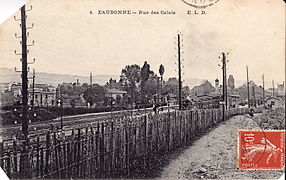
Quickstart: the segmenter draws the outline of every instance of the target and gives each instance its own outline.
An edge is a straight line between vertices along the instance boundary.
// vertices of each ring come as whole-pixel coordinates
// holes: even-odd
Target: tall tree
[[[150,76],[151,71],[150,70],[150,65],[146,62],[148,61],[145,61],[143,67],[142,66],[140,74],[141,76],[141,97],[143,104],[146,104],[146,99],[145,95],[146,95],[145,85],[148,80]]]
[[[159,73],[161,77],[160,78],[160,83],[158,88],[159,92],[159,102],[161,99],[162,94],[163,80],[163,75],[165,71],[165,69],[163,65],[161,64],[159,67]]]
[[[163,80],[163,75],[165,71],[165,69],[163,65],[161,64],[159,68],[159,73],[161,77],[161,80]]]
[[[104,101],[105,95],[106,94],[105,89],[101,86],[97,84],[95,84],[91,87],[90,87],[84,91],[86,92],[83,93],[83,97],[86,101],[87,102],[92,106],[94,104],[99,103],[103,101]]]
[[[149,79],[145,82],[145,86],[146,92],[145,90],[146,104],[148,100],[152,99],[155,94],[157,94],[157,83],[158,77],[152,70],[149,75]]]
[[[176,78],[169,78],[168,81],[165,82],[162,90],[162,94],[164,95],[168,95],[170,93],[176,95],[178,95],[178,79]],[[184,86],[182,89],[182,97],[185,98],[190,94],[190,90],[188,86]]]
[[[141,74],[140,76],[141,71],[140,70],[140,66],[136,64],[132,64],[134,65],[126,65],[124,69],[122,69],[120,79],[120,83],[123,85],[124,89],[125,90],[126,90],[131,99],[131,103],[133,103],[134,102],[135,92],[136,87],[137,89],[137,84],[139,83],[141,79]]]

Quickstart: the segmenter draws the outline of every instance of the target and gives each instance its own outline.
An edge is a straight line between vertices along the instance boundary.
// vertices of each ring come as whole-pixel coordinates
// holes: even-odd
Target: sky
[[[90,72],[96,75],[119,75],[126,64],[137,64],[142,66],[145,60],[151,65],[151,69],[157,73],[161,63],[165,66],[165,78],[177,76],[176,41],[177,33],[182,32],[183,79],[221,79],[220,58],[221,52],[228,52],[227,74],[232,74],[237,82],[244,82],[246,78],[246,65],[248,65],[250,80],[255,80],[259,85],[263,72],[268,86],[272,79],[281,83],[285,80],[285,5],[282,0],[222,0],[210,7],[203,10],[208,14],[202,15],[188,15],[187,10],[198,10],[178,0],[98,0],[30,0],[27,5],[27,10],[31,4],[34,8],[27,13],[27,25],[34,23],[34,28],[29,30],[28,42],[35,41],[35,45],[29,48],[28,59],[36,58],[36,63],[30,66],[37,71],[64,74],[71,74],[88,76]],[[15,38],[14,33],[20,33],[19,21],[14,21],[13,15],[19,18],[20,14],[18,10],[0,25],[0,67],[11,68],[16,67],[20,68],[19,56],[14,55],[14,50],[20,50],[19,39]],[[148,11],[154,10],[175,11],[176,15],[99,15],[97,10],[111,10],[129,9],[133,11],[143,10]],[[13,12],[7,0],[0,0],[6,6],[1,6],[1,17],[9,8]]]

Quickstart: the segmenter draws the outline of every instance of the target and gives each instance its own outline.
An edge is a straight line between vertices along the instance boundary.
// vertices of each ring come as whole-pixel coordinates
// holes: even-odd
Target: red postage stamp
[[[285,131],[269,130],[265,131],[253,130],[240,130],[238,134],[238,168],[241,169],[284,169],[285,165]]]

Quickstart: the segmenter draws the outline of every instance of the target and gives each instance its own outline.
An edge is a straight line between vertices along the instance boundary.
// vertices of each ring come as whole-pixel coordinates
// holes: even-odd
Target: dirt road
[[[214,179],[218,178],[229,179],[278,179],[283,173],[283,171],[267,171],[258,170],[254,171],[248,170],[241,170],[237,169],[237,133],[238,129],[259,128],[256,122],[245,115],[236,116],[222,123],[207,134],[197,140],[188,148],[179,153],[172,154],[168,165],[163,168],[160,178],[173,179],[185,179],[183,178],[192,179],[196,178],[199,179]]]

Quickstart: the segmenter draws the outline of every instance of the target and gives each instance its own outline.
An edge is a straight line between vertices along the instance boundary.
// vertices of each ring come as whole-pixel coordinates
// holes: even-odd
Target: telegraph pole
[[[28,137],[28,120],[27,116],[28,102],[28,78],[27,73],[28,75],[27,58],[27,44],[26,21],[26,17],[25,6],[21,7],[21,20],[22,38],[22,134],[23,134],[25,139],[29,138]]]
[[[180,40],[181,42],[180,38],[180,34],[177,35],[178,39],[178,77],[179,85],[178,83],[179,89],[179,110],[183,109],[182,108],[182,103],[181,98],[182,88],[181,73],[181,51],[180,47],[181,49]]]
[[[255,88],[256,87],[252,86],[253,96],[253,106],[256,107],[256,103],[255,92]]]
[[[263,104],[265,108],[265,85],[264,78],[264,74],[262,75],[263,87]]]
[[[273,94],[273,98],[275,96],[274,85],[274,80],[272,80],[272,86]]]
[[[90,85],[92,88],[92,82],[93,84],[92,79],[92,73],[90,73]]]
[[[28,145],[29,141],[28,136],[28,122],[29,124],[28,117],[28,70],[29,72],[28,64],[32,64],[35,62],[35,58],[33,63],[31,63],[27,62],[27,57],[28,51],[27,46],[31,46],[34,45],[34,40],[32,45],[28,45],[27,42],[27,37],[30,33],[27,33],[27,29],[29,29],[33,28],[33,24],[32,23],[32,27],[27,27],[26,24],[26,11],[28,11],[32,10],[32,5],[30,10],[26,10],[25,5],[21,7],[21,19],[16,19],[16,16],[13,18],[17,21],[21,21],[21,36],[17,36],[17,32],[15,35],[16,38],[21,38],[21,42],[20,43],[22,48],[22,52],[21,54],[17,54],[15,49],[15,54],[17,55],[21,55],[22,68],[21,71],[17,71],[15,67],[15,72],[21,72],[22,84],[22,131],[23,147],[22,151],[23,155],[20,159],[20,172],[21,178],[23,178],[27,179],[31,178],[30,165],[28,151]],[[34,85],[34,77],[33,79],[33,87]],[[32,99],[33,99],[34,102],[34,97]],[[33,97],[34,93],[33,91]]]
[[[33,77],[32,88],[33,88],[32,91],[32,109],[34,112],[34,101],[35,87],[35,69],[33,69],[33,74],[32,79]]]
[[[250,109],[250,100],[249,87],[249,79],[248,70],[248,66],[246,66],[247,76],[247,86],[248,100],[248,106]]]
[[[228,102],[227,93],[227,82],[226,78],[227,80],[226,75],[226,55],[223,51],[222,54],[222,68],[223,84],[223,101],[225,105],[226,110],[227,108],[228,104],[227,100]]]

